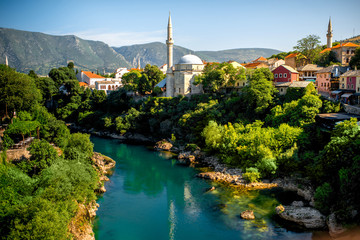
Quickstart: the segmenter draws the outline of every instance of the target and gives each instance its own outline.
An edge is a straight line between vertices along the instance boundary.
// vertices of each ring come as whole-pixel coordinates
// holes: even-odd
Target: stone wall
[[[358,107],[346,104],[343,104],[345,111],[350,114],[360,115],[360,107]]]

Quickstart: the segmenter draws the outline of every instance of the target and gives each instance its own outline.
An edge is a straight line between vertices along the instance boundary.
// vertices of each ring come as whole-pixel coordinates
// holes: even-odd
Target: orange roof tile
[[[342,47],[360,47],[360,45],[355,44],[351,42],[346,42],[348,43],[342,43],[337,45],[331,48],[334,49]]]
[[[296,57],[299,53],[293,53],[289,54],[289,55],[285,57],[285,59],[288,58]]]
[[[331,48],[326,48],[319,53],[321,54],[332,50],[331,49]]]
[[[79,82],[79,85],[82,86],[88,86],[88,84],[84,82]]]
[[[90,78],[105,78],[101,76],[93,73],[89,71],[82,71],[84,74]]]
[[[258,62],[254,63],[249,63],[244,65],[244,67],[249,68],[254,68],[261,64],[261,62]]]
[[[262,57],[260,57],[257,59],[252,62],[261,61],[267,61],[267,59],[261,56]]]

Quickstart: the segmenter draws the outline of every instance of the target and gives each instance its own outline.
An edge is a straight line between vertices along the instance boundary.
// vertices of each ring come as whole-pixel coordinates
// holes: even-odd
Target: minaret
[[[141,67],[140,62],[140,56],[138,59],[138,67],[139,71],[141,69],[140,65]]]
[[[8,66],[8,58],[6,54],[5,57],[5,65]]]
[[[172,68],[173,64],[173,47],[174,41],[173,43],[172,28],[171,16],[169,12],[168,26],[167,39],[166,43],[167,45],[167,58],[168,70]]]
[[[328,27],[328,32],[326,36],[327,36],[327,48],[332,48],[332,36],[333,38],[332,29],[331,18],[330,16]]]
[[[172,70],[173,64],[173,45],[174,43],[172,33],[172,27],[171,16],[169,12],[168,27],[166,44],[167,44],[167,71],[166,76],[167,74],[166,85],[166,96],[169,97],[173,97],[174,93],[174,75]]]

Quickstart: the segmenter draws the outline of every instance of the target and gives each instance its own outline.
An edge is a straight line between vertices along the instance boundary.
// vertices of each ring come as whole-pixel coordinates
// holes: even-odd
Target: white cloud
[[[166,30],[161,30],[146,32],[112,32],[104,33],[101,31],[90,30],[88,31],[76,32],[64,34],[65,35],[75,35],[83,39],[88,40],[102,41],[111,46],[118,47],[129,45],[146,43],[159,41],[164,42],[166,38]]]

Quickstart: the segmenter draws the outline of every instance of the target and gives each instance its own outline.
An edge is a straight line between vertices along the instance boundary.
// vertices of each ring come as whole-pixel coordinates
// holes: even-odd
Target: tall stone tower
[[[330,17],[328,27],[328,31],[326,37],[327,35],[327,48],[331,48],[332,46],[332,39],[333,35],[332,30],[331,18]]]
[[[166,85],[166,96],[168,97],[172,97],[173,95],[174,81],[173,64],[173,45],[174,43],[172,33],[172,27],[171,16],[169,12],[168,26],[167,33],[167,38],[166,42],[167,46],[167,71],[166,76],[167,74]]]
[[[5,57],[5,65],[8,66],[8,58],[6,54]]]

